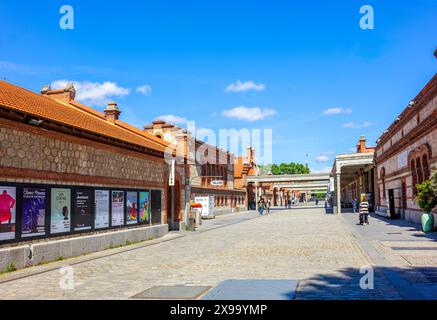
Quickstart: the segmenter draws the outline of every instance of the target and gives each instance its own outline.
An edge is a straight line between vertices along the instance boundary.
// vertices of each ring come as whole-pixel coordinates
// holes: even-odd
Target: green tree
[[[282,163],[278,165],[277,164],[273,164],[271,168],[271,171],[273,175],[295,174],[309,174],[310,172],[309,168],[306,166],[302,164],[292,162],[290,163]]]
[[[422,183],[417,185],[418,193],[418,205],[423,209],[425,213],[430,213],[437,205],[437,198],[434,190],[433,189],[433,185],[431,181],[427,180]]]

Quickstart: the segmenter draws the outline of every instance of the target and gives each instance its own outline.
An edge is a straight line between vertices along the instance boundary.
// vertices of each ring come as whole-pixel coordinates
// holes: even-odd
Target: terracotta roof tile
[[[103,114],[75,101],[70,104],[54,100],[50,98],[0,80],[0,106],[8,109],[22,112],[38,118],[48,120],[71,127],[86,131],[90,133],[119,140],[157,151],[164,152],[169,144],[164,141],[158,141],[156,137],[140,130],[123,122],[118,121],[114,124],[106,120]]]

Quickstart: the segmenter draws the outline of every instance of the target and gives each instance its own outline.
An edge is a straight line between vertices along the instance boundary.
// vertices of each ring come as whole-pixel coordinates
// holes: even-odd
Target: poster
[[[50,233],[53,234],[69,232],[71,231],[71,189],[51,188],[51,222]]]
[[[149,193],[150,192],[146,191],[144,192],[140,192],[139,195],[139,221],[142,223],[150,223],[150,202]]]
[[[109,190],[95,190],[95,229],[109,228]]]
[[[124,225],[124,191],[112,191],[112,226],[120,226]]]
[[[75,221],[74,230],[77,231],[87,230],[91,230],[94,218],[92,212],[92,190],[82,189],[84,190],[75,190]]]
[[[16,221],[16,188],[8,186],[1,186],[0,189],[0,241],[4,240],[8,240],[15,239]]]
[[[26,237],[39,236],[45,235],[45,224],[46,202],[46,190],[42,188],[28,188],[24,187],[23,190],[22,215],[22,237]]]
[[[126,220],[127,224],[134,224],[138,223],[138,201],[137,192],[127,192],[126,195],[126,209],[127,207],[126,215],[127,219]]]

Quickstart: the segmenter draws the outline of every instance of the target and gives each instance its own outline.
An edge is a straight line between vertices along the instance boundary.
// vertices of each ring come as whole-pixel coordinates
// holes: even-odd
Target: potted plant
[[[418,193],[417,197],[419,206],[424,212],[421,219],[422,225],[422,230],[425,232],[432,232],[434,229],[434,218],[432,213],[431,213],[434,208],[437,204],[437,199],[433,185],[431,181],[427,180],[422,183],[417,185]]]

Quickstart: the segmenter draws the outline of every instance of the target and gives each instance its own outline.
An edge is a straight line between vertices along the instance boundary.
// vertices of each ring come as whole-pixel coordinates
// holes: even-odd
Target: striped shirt
[[[369,213],[369,203],[366,201],[362,201],[364,202],[361,202],[359,210],[360,213]]]

